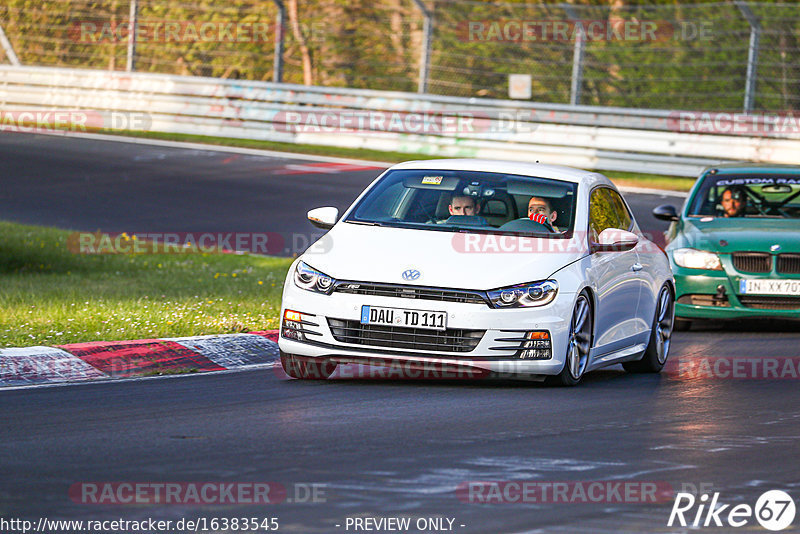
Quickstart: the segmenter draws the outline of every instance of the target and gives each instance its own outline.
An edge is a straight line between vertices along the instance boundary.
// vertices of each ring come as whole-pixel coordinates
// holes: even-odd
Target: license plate
[[[748,279],[746,280],[740,280],[740,294],[769,295],[785,295],[796,296],[800,295],[800,280],[765,280],[767,279],[757,280]]]
[[[408,327],[438,330],[444,330],[446,326],[447,313],[440,311],[432,311],[377,307],[364,305],[361,309],[361,324]]]

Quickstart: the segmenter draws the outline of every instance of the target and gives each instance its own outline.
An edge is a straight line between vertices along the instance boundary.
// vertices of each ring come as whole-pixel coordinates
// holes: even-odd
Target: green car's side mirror
[[[679,216],[674,206],[668,205],[662,205],[653,209],[652,212],[653,216],[658,219],[668,221],[679,221]]]

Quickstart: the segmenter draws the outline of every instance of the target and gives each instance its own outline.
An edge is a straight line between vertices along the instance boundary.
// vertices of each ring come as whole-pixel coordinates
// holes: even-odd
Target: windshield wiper
[[[367,221],[349,220],[345,220],[345,222],[353,224],[372,226],[381,226],[379,227],[386,226],[383,224],[378,222],[372,221]]]

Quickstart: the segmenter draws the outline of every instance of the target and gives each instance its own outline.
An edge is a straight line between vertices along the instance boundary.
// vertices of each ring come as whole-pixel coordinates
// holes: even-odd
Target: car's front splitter
[[[715,271],[708,274],[696,274],[697,270],[691,270],[676,268],[674,274],[677,290],[676,317],[690,319],[734,319],[755,317],[800,319],[800,309],[793,310],[781,309],[765,309],[746,306],[742,304],[738,290],[738,278],[734,283],[724,271]],[[707,305],[690,304],[686,302],[690,295],[702,295],[712,302]]]

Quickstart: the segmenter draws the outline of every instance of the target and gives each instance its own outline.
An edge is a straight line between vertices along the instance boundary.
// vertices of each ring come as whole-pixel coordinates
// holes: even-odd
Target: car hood
[[[770,252],[773,245],[780,245],[780,253],[793,252],[800,252],[800,221],[793,219],[763,219],[747,218],[743,219],[709,218],[709,220],[699,219],[686,219],[683,232],[685,240],[684,246],[721,253],[729,253],[737,251],[747,251]]]
[[[381,227],[340,222],[320,240],[305,252],[302,259],[312,267],[340,280],[390,283],[425,286],[485,290],[549,278],[557,270],[587,254],[585,243],[576,238],[572,240],[523,237],[427,230]],[[421,272],[417,280],[404,280],[403,273],[410,269]]]

